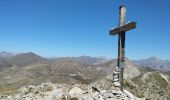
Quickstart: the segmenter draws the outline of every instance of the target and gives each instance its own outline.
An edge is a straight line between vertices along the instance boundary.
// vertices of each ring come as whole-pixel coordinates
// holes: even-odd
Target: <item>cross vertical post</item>
[[[124,31],[120,33],[118,37],[119,37],[118,42],[119,43],[118,46],[118,65],[117,66],[119,67],[120,71],[119,75],[120,79],[119,77],[120,85],[120,90],[123,91],[123,75],[124,69],[125,65],[124,67],[125,63],[125,31]],[[124,25],[125,25],[126,21],[125,16],[126,18],[126,7],[124,6],[120,6],[119,11],[120,15],[119,18],[120,16],[119,21],[119,25],[120,27]]]
[[[117,65],[116,69],[113,74],[114,75],[113,78],[113,82],[115,82],[115,86],[118,87],[120,87],[120,90],[123,91],[123,74],[125,66],[125,40],[126,36],[125,32],[130,30],[136,28],[136,22],[127,23],[126,25],[126,7],[123,5],[122,4],[119,8],[119,27],[115,28],[111,30],[110,31],[110,35],[117,35],[118,33],[118,56]]]

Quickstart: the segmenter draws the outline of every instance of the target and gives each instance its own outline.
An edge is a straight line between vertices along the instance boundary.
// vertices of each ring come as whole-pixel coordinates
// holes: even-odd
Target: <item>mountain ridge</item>
[[[25,53],[16,55],[10,58],[3,58],[0,60],[0,64],[1,66],[1,62],[7,67],[6,69],[1,71],[0,74],[0,94],[12,94],[17,92],[20,87],[32,85],[38,85],[42,83],[50,82],[60,84],[70,84],[68,85],[77,84],[90,84],[94,82],[97,87],[96,87],[99,91],[101,87],[109,89],[111,89],[110,84],[112,87],[112,77],[113,69],[116,68],[117,64],[117,59],[104,60],[106,59],[104,58],[87,57],[73,58],[67,58],[47,59],[30,52],[29,53]],[[170,80],[169,76],[162,74],[162,72],[153,69],[146,66],[142,66],[144,67],[134,65],[133,61],[126,59],[124,75],[124,82],[125,88],[136,96],[139,97],[146,97],[147,99],[156,100],[154,99],[167,100],[169,100],[164,98],[168,98],[170,97],[166,94],[170,92],[169,89],[170,88],[169,81]],[[5,64],[6,59],[7,61],[7,65],[10,60],[8,59],[14,59],[14,63],[12,60],[8,68]],[[149,81],[149,85],[147,84],[149,79],[153,81]],[[154,92],[153,89],[155,89],[159,91]],[[109,76],[109,81],[106,77]],[[93,59],[91,62],[87,62],[91,60],[92,59]],[[164,84],[164,87],[162,87],[162,84]],[[106,89],[102,89],[100,90],[104,90]],[[82,59],[79,58],[84,58]],[[89,58],[90,60],[87,59]],[[144,91],[147,90],[146,92]]]
[[[156,57],[150,57],[150,58],[139,60],[134,60],[133,63],[138,66],[146,66],[151,68],[154,69],[162,71],[170,71],[170,61],[168,60],[162,60]]]

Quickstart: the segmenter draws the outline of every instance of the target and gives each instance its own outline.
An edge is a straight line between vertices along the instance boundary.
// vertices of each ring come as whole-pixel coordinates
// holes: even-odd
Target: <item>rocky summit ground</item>
[[[131,93],[126,90],[123,91],[125,92],[122,92],[118,90],[114,90],[110,91],[106,90],[100,90],[100,91],[89,85],[77,84],[75,85],[58,84],[46,83],[42,83],[41,85],[35,86],[31,86],[23,87],[19,89],[17,94],[11,95],[2,95],[0,96],[0,100],[144,100],[142,99],[136,98],[136,97],[131,94]]]

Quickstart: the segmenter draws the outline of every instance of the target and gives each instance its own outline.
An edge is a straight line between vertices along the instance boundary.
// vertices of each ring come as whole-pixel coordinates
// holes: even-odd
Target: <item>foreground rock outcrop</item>
[[[106,90],[101,90],[99,91],[93,87],[92,87],[88,85],[74,85],[70,86],[65,84],[60,84],[44,83],[40,84],[42,85],[36,86],[31,86],[23,87],[19,89],[17,94],[11,95],[2,95],[0,96],[0,100],[138,100],[138,99],[134,97],[131,93],[126,90],[123,92],[122,92],[118,90],[114,90],[110,91]]]

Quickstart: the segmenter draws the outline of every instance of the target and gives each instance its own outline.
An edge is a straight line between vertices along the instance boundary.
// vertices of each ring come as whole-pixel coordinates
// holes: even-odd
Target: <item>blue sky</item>
[[[1,0],[0,3],[0,51],[23,52],[34,52],[45,57],[75,56],[89,55],[90,56],[104,56],[113,58],[117,58],[117,36],[109,36],[109,29],[118,25],[118,9],[121,4],[123,0]],[[169,22],[170,24],[170,0],[126,0],[127,12],[127,21],[137,21],[137,29],[127,32],[126,43],[126,56],[131,59],[140,59],[149,57],[154,56],[165,59],[170,59],[170,44],[169,46],[170,36],[169,31],[170,27]]]

